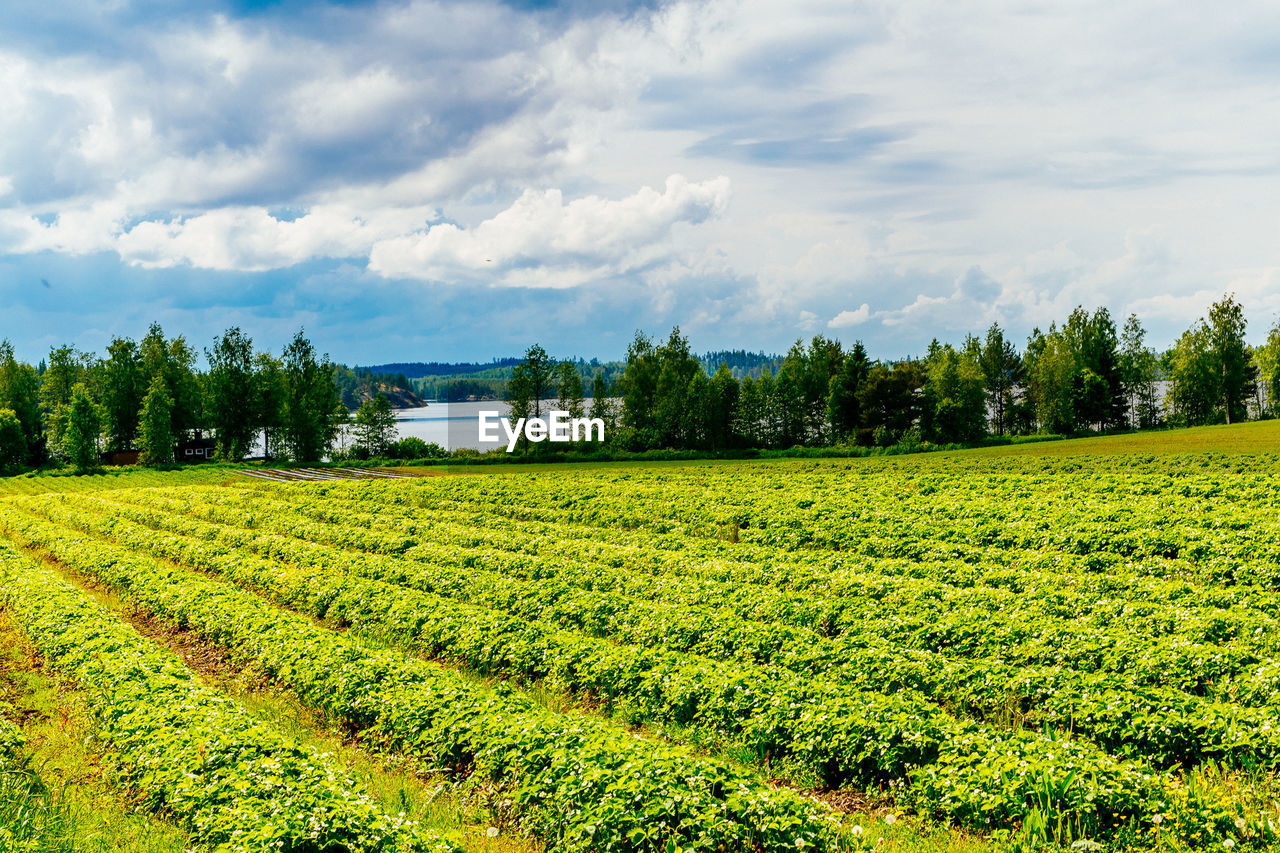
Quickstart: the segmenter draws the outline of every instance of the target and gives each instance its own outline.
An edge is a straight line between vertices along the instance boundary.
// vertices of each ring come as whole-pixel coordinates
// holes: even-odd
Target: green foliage
[[[359,443],[370,455],[377,456],[385,455],[397,439],[395,415],[387,398],[379,394],[363,402],[353,418],[356,438]]]
[[[254,393],[254,356],[251,339],[237,327],[232,327],[215,340],[212,350],[205,350],[210,369],[205,379],[206,406],[208,414],[207,423],[214,428],[217,451],[220,458],[235,461],[242,459],[248,452],[259,417]]]
[[[1141,429],[1148,429],[1159,425],[1160,419],[1156,384],[1160,376],[1159,360],[1155,352],[1144,345],[1146,333],[1137,316],[1131,314],[1126,322],[1122,333],[1119,365],[1122,387],[1127,398],[1131,426]]]
[[[11,344],[8,340],[0,341],[0,408],[6,408],[14,412],[22,428],[27,455],[22,461],[23,465],[40,463],[40,449],[42,445],[42,429],[39,396],[40,380],[35,368],[17,361]]]
[[[1258,374],[1258,383],[1264,399],[1260,401],[1263,412],[1273,417],[1280,417],[1280,319],[1278,319],[1269,332],[1266,342],[1254,350],[1254,364]]]
[[[927,378],[924,389],[926,401],[922,429],[924,436],[937,443],[976,443],[986,431],[986,405],[985,378],[979,361],[971,352],[958,352],[949,345],[934,347],[926,362]]]
[[[174,461],[175,438],[172,429],[172,416],[173,400],[169,393],[167,382],[161,374],[153,378],[143,402],[138,429],[141,451],[140,458],[141,464],[153,466],[168,464]]]
[[[108,347],[108,358],[99,364],[104,433],[107,449],[113,451],[126,451],[135,448],[139,425],[139,414],[146,389],[137,344],[129,339],[114,338]]]
[[[827,403],[827,419],[836,440],[846,440],[863,427],[863,416],[859,394],[866,381],[871,365],[862,342],[858,341],[841,362],[839,370],[830,382]]]
[[[992,410],[996,435],[1003,435],[1010,428],[1009,413],[1016,403],[1016,389],[1025,382],[1023,362],[1012,341],[1007,340],[998,324],[994,323],[988,329],[979,356],[979,362],[984,378],[987,400]]]
[[[582,379],[576,365],[568,360],[557,363],[553,371],[554,381],[557,395],[556,404],[557,409],[567,412],[570,418],[580,418],[584,416],[584,397]]]
[[[0,595],[30,639],[86,692],[101,739],[109,746],[121,782],[139,792],[139,806],[173,812],[198,843],[226,851],[258,851],[269,848],[365,851],[422,849],[415,828],[383,814],[353,783],[318,757],[262,724],[232,700],[206,689],[183,663],[94,606],[85,596],[57,576],[21,558],[8,546],[0,545]],[[436,843],[438,850],[452,850],[451,845]]]
[[[1168,404],[1172,420],[1180,424],[1195,425],[1213,422],[1218,401],[1222,398],[1221,373],[1214,362],[1208,326],[1202,321],[1184,332],[1166,355],[1166,366],[1169,379]]]
[[[282,361],[268,353],[259,353],[255,356],[251,395],[254,401],[255,425],[263,432],[264,456],[270,460],[282,444],[288,387]]]
[[[0,408],[0,474],[10,474],[16,472],[28,458],[28,450],[22,426],[13,410],[6,408]]]
[[[1230,293],[1211,306],[1207,320],[1208,344],[1212,357],[1220,399],[1216,401],[1228,424],[1245,419],[1247,402],[1254,392],[1256,378],[1251,353],[1244,339],[1247,324],[1240,305]]]
[[[789,852],[799,849],[838,850],[837,832],[810,801],[785,791],[777,791],[746,773],[674,748],[653,745],[586,718],[567,719],[509,691],[484,689],[429,661],[367,649],[339,635],[316,627],[309,617],[283,611],[231,585],[188,573],[0,507],[0,522],[15,541],[44,549],[79,571],[90,573],[162,616],[182,623],[239,655],[249,657],[315,707],[351,728],[364,730],[366,742],[396,749],[434,765],[469,771],[478,784],[489,784],[504,793],[507,811],[526,829],[567,851],[622,849],[657,853],[673,847]]]
[[[175,439],[202,425],[204,410],[201,384],[195,371],[196,350],[181,336],[167,340],[160,325],[154,322],[138,346],[142,367],[142,385],[149,390],[158,377],[164,382],[171,403],[170,414],[170,430]]]
[[[65,429],[61,445],[61,451],[64,457],[79,472],[90,471],[99,466],[99,438],[101,430],[101,411],[90,397],[87,388],[80,382],[72,388],[70,403],[65,408]]]
[[[326,454],[334,442],[340,428],[339,412],[345,415],[345,410],[341,408],[332,368],[327,356],[318,359],[312,344],[300,329],[285,350],[282,360],[286,391],[282,432],[283,442],[291,458],[299,462],[317,462]]]

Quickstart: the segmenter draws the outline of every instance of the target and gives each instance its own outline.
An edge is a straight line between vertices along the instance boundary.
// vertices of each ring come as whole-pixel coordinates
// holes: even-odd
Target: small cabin
[[[112,466],[121,466],[136,465],[139,463],[140,451],[136,450],[124,450],[122,451],[107,451],[100,454],[100,459],[104,464]]]
[[[174,450],[175,461],[179,463],[186,463],[212,461],[216,454],[216,444],[213,438],[203,437],[201,431],[196,430],[192,436],[179,441]]]

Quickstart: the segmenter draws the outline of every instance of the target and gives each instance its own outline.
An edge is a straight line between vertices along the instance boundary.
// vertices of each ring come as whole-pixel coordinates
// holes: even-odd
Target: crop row
[[[982,822],[1017,817],[1046,784],[1058,800],[1043,806],[1078,821],[1081,806],[1093,797],[1102,813],[1114,809],[1105,792],[1114,785],[1129,800],[1144,783],[1139,776],[1082,745],[1024,732],[997,732],[958,722],[923,701],[852,691],[744,665],[727,666],[643,650],[625,649],[374,581],[362,580],[315,561],[289,566],[248,556],[232,547],[218,548],[206,531],[194,530],[200,539],[149,535],[118,519],[87,520],[89,514],[46,509],[55,520],[140,543],[162,555],[267,591],[279,600],[317,616],[340,619],[389,641],[452,657],[501,675],[550,678],[563,685],[622,699],[649,714],[736,737],[738,742],[764,752],[789,754],[832,784],[851,783],[863,786],[912,780],[901,792],[932,812],[959,806],[955,818],[973,820],[973,795],[980,795],[994,813],[981,815]],[[1006,778],[987,776],[975,756],[1011,761],[1018,770]],[[937,778],[943,768],[969,768],[951,778]]]
[[[994,584],[956,583],[954,577],[912,577],[898,566],[835,565],[826,570],[841,580],[813,597],[766,588],[742,596],[742,577],[710,580],[688,559],[667,561],[668,568],[679,564],[679,577],[663,579],[662,595],[695,596],[682,602],[693,606],[710,600],[741,601],[766,618],[771,611],[792,624],[818,625],[834,637],[865,625],[868,612],[850,604],[873,599],[875,609],[903,613],[907,602],[938,601],[938,610],[955,615],[960,604],[970,604],[986,616],[977,618],[980,624],[1002,619],[1044,616],[1069,621],[1059,629],[1088,638],[1118,618],[1126,622],[1129,640],[1147,645],[1152,640],[1175,633],[1181,645],[1188,641],[1215,644],[1242,638],[1251,643],[1262,633],[1280,635],[1275,596],[1253,588],[1240,592],[1192,587],[1183,582],[1149,579],[1134,588],[1122,588],[1111,573],[1089,575],[1098,581],[1093,589],[1071,589],[1056,566],[1037,571],[1034,565],[984,573]],[[504,559],[490,546],[504,538],[520,541],[504,524],[477,549],[465,545],[483,535],[483,520],[473,519],[456,527],[438,522],[439,507],[431,506],[431,521],[420,523],[400,518],[379,500],[379,512],[358,516],[345,507],[327,506],[340,491],[328,491],[322,496],[288,502],[229,495],[218,504],[258,505],[261,522],[279,529],[283,521],[275,516],[280,510],[339,525],[327,535],[336,544],[381,553],[403,553],[437,562],[474,560],[480,550],[486,560]],[[540,551],[553,551],[558,558],[549,567],[560,571],[573,549],[569,535],[543,542],[541,548],[526,540],[499,568],[505,572],[538,571]],[[774,583],[790,581],[792,565],[772,553],[752,554],[757,561],[767,561]],[[942,633],[938,639],[957,653],[965,653],[960,638],[972,640],[971,623],[956,626],[957,639]],[[1064,646],[1062,636],[1054,636],[1047,645],[1052,649],[1065,649],[1083,666],[1093,660],[1084,649]],[[660,582],[633,570],[619,575],[632,587]],[[657,562],[651,549],[635,549],[631,557],[648,568]],[[948,624],[929,612],[921,620],[942,632]],[[597,585],[601,574],[588,561],[583,575]],[[1131,672],[1134,661],[1121,656],[1111,668]],[[1029,656],[1024,663],[1061,662]],[[359,523],[362,517],[378,524],[375,530]],[[1008,649],[1011,636],[1001,636],[1001,646]],[[1273,648],[1280,647],[1280,636],[1271,636]],[[347,522],[335,518],[334,513],[348,514]],[[1219,674],[1198,666],[1210,678]],[[1098,668],[1107,668],[1105,661],[1093,661]]]
[[[0,600],[18,626],[57,668],[76,681],[86,696],[100,740],[109,746],[122,783],[139,793],[141,804],[176,815],[195,841],[223,851],[260,851],[269,848],[365,851],[454,848],[383,812],[346,777],[311,752],[254,719],[237,702],[203,687],[177,659],[92,603],[83,593],[0,542]]]
[[[189,627],[236,654],[253,660],[308,702],[386,748],[402,751],[428,764],[467,773],[479,784],[496,786],[524,827],[560,850],[664,850],[668,845],[697,850],[723,849],[769,851],[834,848],[839,840],[831,822],[817,806],[788,792],[772,790],[750,776],[678,749],[653,745],[594,721],[554,714],[509,690],[482,688],[435,663],[363,647],[342,636],[315,626],[307,617],[272,607],[256,595],[0,506],[0,526],[19,544],[45,551],[74,570],[94,575],[161,617]]]
[[[871,692],[915,693],[986,719],[997,719],[1014,705],[1032,727],[1070,729],[1114,753],[1151,762],[1159,766],[1193,765],[1207,758],[1267,765],[1280,764],[1280,719],[1272,708],[1247,707],[1191,696],[1176,690],[1141,688],[1109,674],[1082,673],[1050,667],[1024,668],[997,661],[952,661],[932,653],[883,645],[839,650],[816,648],[814,654],[828,653],[831,664],[818,679],[806,678],[806,685],[829,682],[833,691],[855,696]],[[243,559],[247,550],[300,566],[357,575],[433,592],[443,589],[454,601],[433,600],[432,606],[466,612],[475,600],[527,618],[535,627],[547,601],[566,601],[566,590],[544,580],[532,588],[504,576],[465,569],[441,571],[397,558],[345,552],[313,543],[250,530],[223,527],[177,516],[159,508],[84,500],[69,511],[42,506],[66,524],[84,523],[87,510],[126,516],[149,527],[183,533],[227,558]],[[566,683],[569,688],[625,697],[637,690],[627,679],[597,675],[594,680]],[[668,634],[652,634],[644,648],[675,652],[675,661],[689,661],[686,651],[665,641]],[[799,695],[776,670],[772,671],[769,693]],[[728,672],[760,671],[749,680],[762,685],[766,670],[736,660]],[[660,604],[637,605],[636,613],[659,613]],[[698,680],[715,697],[714,681],[701,675]],[[673,705],[661,705],[646,712],[670,715]],[[579,612],[595,613],[603,605],[593,600]],[[833,764],[825,772],[844,776],[843,764]],[[733,627],[717,617],[711,620],[727,631]],[[708,701],[687,695],[684,704]],[[100,522],[96,529],[109,529],[112,522]],[[798,674],[807,676],[814,667],[805,666]],[[146,492],[132,496],[146,502]],[[627,660],[645,660],[644,653]]]
[[[1056,594],[1122,597],[1201,608],[1245,608],[1280,617],[1280,606],[1269,585],[1239,565],[1236,572],[1249,582],[1222,586],[1221,576],[1197,580],[1195,566],[1184,558],[1136,559],[1088,551],[1083,562],[1062,551],[1013,547],[985,548],[977,559],[865,556],[842,550],[784,550],[747,541],[734,543],[670,533],[661,534],[512,517],[506,502],[474,510],[461,509],[453,496],[441,496],[422,487],[353,489],[339,484],[309,488],[302,494],[275,491],[277,499],[301,505],[314,520],[342,520],[344,514],[357,512],[378,517],[379,523],[367,543],[378,551],[394,553],[444,535],[452,547],[493,548],[537,555],[551,548],[557,554],[606,564],[634,563],[642,550],[644,572],[687,573],[693,560],[697,573],[741,585],[784,586],[823,597],[840,596],[847,575],[874,575],[886,586],[914,577],[959,587],[994,586],[1020,593],[1043,579],[1052,579]],[[866,534],[899,542],[918,536],[901,520],[886,520],[884,527]],[[983,535],[961,519],[951,519],[950,537]],[[243,489],[236,502],[255,500],[253,491]],[[609,494],[608,501],[627,502],[627,494]],[[1253,531],[1236,534],[1248,538]]]
[[[910,685],[919,670],[950,682],[920,688],[974,714],[1008,706],[1011,695],[1024,713],[1043,705],[1042,697],[1129,690],[1140,684],[1153,684],[1156,705],[1184,705],[1190,700],[1178,694],[1186,687],[1247,702],[1268,702],[1279,684],[1262,651],[1195,641],[1179,633],[1153,643],[1131,629],[1120,639],[1094,626],[1074,627],[1061,611],[1051,614],[1021,606],[1034,596],[986,595],[917,582],[891,593],[871,589],[823,604],[842,613],[850,628],[833,640],[806,627],[806,597],[764,589],[736,589],[724,583],[639,574],[620,568],[491,551],[451,558],[449,545],[406,549],[400,562],[387,566],[370,556],[377,575],[442,594],[640,645],[659,645],[672,650],[765,663],[860,685],[872,679],[898,683],[904,676],[889,677],[882,666],[867,666],[887,656],[900,663]],[[176,512],[252,530],[255,536],[240,539],[244,547],[266,548],[259,535],[268,530],[309,543],[332,543],[349,549],[358,545],[366,527],[356,515],[349,525],[312,521],[283,502],[246,507],[227,489],[204,500],[182,500],[145,491],[118,493],[111,499],[145,504],[160,524]],[[1157,610],[1159,620],[1172,620],[1181,611],[1128,601],[1129,627],[1138,612]],[[1204,633],[1221,633],[1225,617],[1200,614]],[[1074,672],[1089,655],[1096,659],[1091,673]],[[1072,720],[1088,715],[1076,707],[1061,712]],[[1259,643],[1269,635],[1255,631],[1249,642]],[[1029,680],[1027,665],[1039,667]],[[954,641],[963,630],[966,644]]]
[[[683,472],[677,483],[657,472],[635,471],[566,476],[551,471],[536,478],[487,477],[483,483],[434,481],[418,488],[449,500],[510,515],[654,532],[678,530],[699,535],[719,536],[723,523],[738,524],[744,540],[774,547],[834,549],[879,558],[979,560],[1020,548],[1051,550],[1080,557],[1080,564],[1110,565],[1117,558],[1174,560],[1174,568],[1202,571],[1201,581],[1275,586],[1280,555],[1280,526],[1265,510],[1278,496],[1259,465],[1241,467],[1216,460],[1153,459],[1140,467],[1117,460],[1093,460],[1088,472],[1069,459],[1041,462],[1007,459],[974,463],[931,460],[927,470],[907,463],[708,467]],[[757,487],[747,491],[735,487],[746,477]],[[1234,571],[1247,562],[1249,572]],[[612,499],[623,492],[626,502]]]

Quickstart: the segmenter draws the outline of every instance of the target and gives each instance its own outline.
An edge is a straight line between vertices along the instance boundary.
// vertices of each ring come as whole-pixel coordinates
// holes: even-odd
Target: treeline
[[[18,360],[9,341],[0,343],[0,468],[7,471],[46,465],[72,465],[82,470],[98,466],[101,454],[138,452],[144,465],[174,462],[174,446],[204,432],[213,439],[218,459],[241,460],[260,436],[266,456],[312,463],[325,457],[349,416],[343,401],[343,370],[316,351],[301,329],[279,355],[254,349],[252,340],[238,328],[229,329],[204,350],[208,371],[197,371],[197,350],[181,336],[168,338],[156,323],[140,341],[115,337],[102,358],[66,346],[56,347],[36,367]],[[354,390],[373,377],[355,377]]]
[[[494,358],[489,363],[469,362],[409,362],[381,364],[359,369],[382,374],[395,374],[412,379],[479,373],[494,369],[511,368],[521,360],[514,357]]]
[[[1062,324],[1034,330],[1020,349],[996,323],[981,337],[970,335],[959,345],[934,341],[922,358],[873,360],[859,341],[849,348],[820,336],[794,345],[773,371],[750,353],[722,353],[726,360],[713,369],[695,354],[677,328],[660,344],[637,332],[620,375],[613,382],[601,372],[590,378],[591,416],[604,418],[609,445],[620,450],[770,448],[843,445],[900,446],[975,444],[993,435],[1068,434],[1231,422],[1280,415],[1280,322],[1256,350],[1245,341],[1246,320],[1233,295],[1226,295],[1162,354],[1145,345],[1146,331],[1133,314],[1119,329],[1107,309],[1075,309]],[[507,396],[516,418],[538,413],[547,405],[580,412],[586,384],[572,362],[557,363],[535,345],[516,368]]]
[[[520,358],[494,359],[492,364],[473,371],[449,370],[436,375],[410,376],[413,386],[422,398],[444,402],[461,402],[505,399],[507,387],[512,378],[515,366],[521,362]],[[586,382],[590,383],[595,375],[603,375],[607,382],[614,382],[625,367],[621,361],[601,362],[597,359],[586,360],[578,358],[567,360],[574,365]],[[447,367],[470,368],[476,365],[442,365]]]

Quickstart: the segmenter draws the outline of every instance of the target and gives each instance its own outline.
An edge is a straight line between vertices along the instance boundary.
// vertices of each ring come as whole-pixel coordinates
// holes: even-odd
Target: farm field
[[[12,665],[38,668],[75,706],[98,772],[135,811],[199,849],[430,850],[914,850],[1061,849],[1263,850],[1280,846],[1280,456],[1255,451],[1237,426],[1193,435],[1119,436],[1123,451],[1032,444],[1040,453],[978,451],[875,459],[490,469],[484,475],[313,482],[215,478],[18,495],[0,498],[0,633],[27,650]],[[6,760],[42,778],[40,703],[23,677],[0,692]]]

